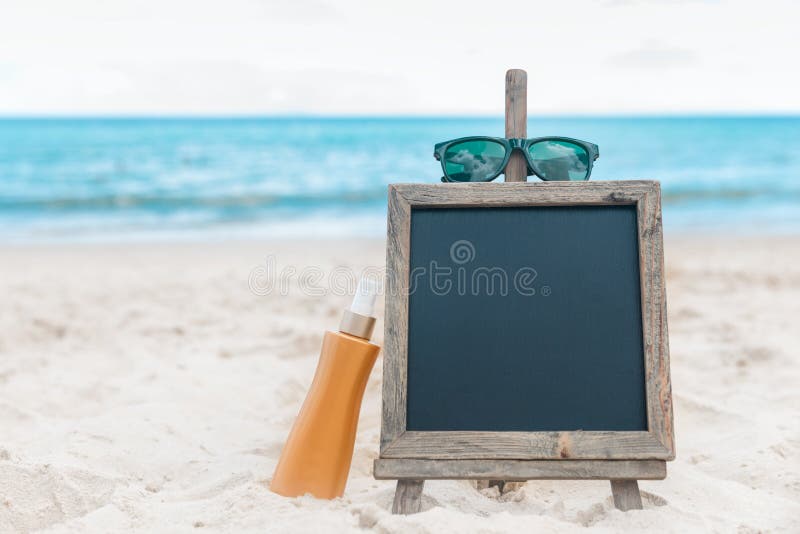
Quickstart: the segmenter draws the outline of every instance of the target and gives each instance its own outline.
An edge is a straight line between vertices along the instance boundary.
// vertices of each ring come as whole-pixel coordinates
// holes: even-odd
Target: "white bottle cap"
[[[349,309],[344,310],[338,331],[368,340],[370,339],[373,331],[376,320],[374,313],[374,306],[378,291],[378,281],[364,277],[360,280],[351,305]]]
[[[369,317],[374,317],[374,311],[375,303],[378,292],[378,284],[377,280],[365,277],[361,277],[350,307],[352,312]]]

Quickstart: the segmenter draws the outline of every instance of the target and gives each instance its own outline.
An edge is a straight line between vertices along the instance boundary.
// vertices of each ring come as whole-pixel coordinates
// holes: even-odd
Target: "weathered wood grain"
[[[651,432],[579,431],[549,432],[496,432],[452,431],[407,431],[396,437],[381,453],[381,458],[452,459],[520,459],[524,460],[569,459],[651,459],[664,460],[671,459],[672,454]]]
[[[386,459],[381,458],[374,461],[373,475],[377,479],[420,480],[451,479],[500,480],[554,480],[565,479],[630,480],[643,479],[660,480],[666,478],[666,462],[659,460],[510,460],[432,460]]]
[[[506,207],[533,206],[637,204],[648,192],[652,192],[657,183],[652,181],[605,181],[583,182],[555,182],[493,183],[405,184],[393,184],[389,187],[408,202],[410,206],[430,208],[439,207]]]
[[[616,508],[622,511],[637,510],[643,509],[641,497],[637,480],[629,480],[611,479],[611,484],[613,499]]]
[[[505,84],[505,138],[527,138],[527,74],[524,70],[516,69],[507,70]],[[518,151],[514,151],[511,155],[505,170],[505,182],[525,182],[527,178],[527,163],[524,156]]]
[[[405,515],[417,513],[421,510],[422,494],[424,484],[424,480],[398,480],[392,510],[392,514],[403,514]]]
[[[648,429],[670,452],[669,460],[674,459],[675,454],[670,372],[669,361],[667,315],[663,251],[663,236],[661,214],[660,184],[653,182],[653,186],[637,204],[637,209],[639,232],[641,300],[645,362],[645,374],[648,420]]]
[[[396,188],[389,186],[387,248],[387,272],[385,292],[384,349],[383,370],[382,401],[381,450],[405,431],[406,425],[408,299],[410,252],[410,221],[411,209],[408,202]]]

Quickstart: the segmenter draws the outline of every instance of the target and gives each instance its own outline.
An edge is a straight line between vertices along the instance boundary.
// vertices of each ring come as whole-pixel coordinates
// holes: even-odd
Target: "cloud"
[[[660,69],[691,65],[698,61],[697,55],[693,50],[665,45],[657,42],[646,42],[641,46],[631,50],[617,54],[611,55],[608,59],[608,64],[624,68],[637,69],[647,68]]]
[[[264,9],[271,17],[287,21],[306,23],[313,21],[332,21],[341,20],[341,13],[336,9],[335,4],[317,0],[293,0],[291,1],[268,3]]]
[[[718,109],[747,112],[798,111],[797,84],[800,72],[785,66],[793,64],[800,3],[795,0],[773,0],[765,24],[752,24],[764,14],[764,6],[748,0],[702,3],[693,0],[632,0],[628,5],[610,6],[604,1],[522,3],[510,18],[504,10],[468,11],[456,0],[405,0],[400,4],[365,0],[296,0],[282,3],[265,0],[118,0],[98,4],[97,0],[40,0],[36,2],[9,2],[0,19],[0,114],[280,113],[345,114],[503,114],[505,69],[513,67],[529,71],[529,113],[600,113],[665,112]],[[593,88],[593,98],[586,99],[587,83]]]
[[[32,109],[42,113],[69,114],[112,114],[121,112],[119,102],[127,103],[122,113],[165,114],[331,113],[352,110],[368,113],[383,113],[392,103],[412,99],[413,93],[404,80],[390,73],[373,72],[366,67],[362,70],[346,70],[339,68],[277,68],[267,65],[237,61],[209,59],[153,62],[116,61],[93,65],[82,63],[59,66],[47,65],[33,65],[18,68],[0,63],[0,80],[7,78],[14,83],[0,84],[0,113],[12,114]],[[57,85],[51,80],[61,80]]]
[[[655,5],[665,5],[669,6],[674,5],[699,4],[712,4],[721,3],[721,0],[606,0],[605,5],[610,7],[623,6],[633,6],[642,5],[646,6]]]

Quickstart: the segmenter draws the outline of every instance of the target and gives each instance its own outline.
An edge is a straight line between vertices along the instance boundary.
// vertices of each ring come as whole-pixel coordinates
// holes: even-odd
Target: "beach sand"
[[[477,491],[469,481],[431,481],[425,485],[422,514],[404,517],[389,514],[395,482],[373,480],[370,469],[379,449],[381,358],[367,385],[349,482],[344,498],[328,502],[307,497],[288,500],[267,489],[283,443],[313,375],[324,329],[335,329],[348,297],[301,293],[294,274],[287,294],[264,295],[264,269],[271,255],[278,266],[361,269],[385,264],[382,241],[319,242],[305,241],[175,244],[3,246],[0,254],[0,531],[109,532],[132,529],[144,532],[342,532],[369,529],[379,532],[577,532],[706,531],[717,532],[800,531],[800,237],[742,238],[700,236],[666,240],[670,339],[677,453],[664,481],[641,481],[645,510],[623,513],[614,509],[607,481],[532,481],[502,496],[494,489]],[[376,341],[382,344],[382,309]]]

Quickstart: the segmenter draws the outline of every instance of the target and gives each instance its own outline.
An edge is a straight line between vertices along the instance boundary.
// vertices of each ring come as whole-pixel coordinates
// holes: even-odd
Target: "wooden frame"
[[[383,399],[380,456],[375,462],[374,477],[381,479],[417,480],[445,478],[525,480],[538,478],[609,479],[628,480],[665,478],[664,462],[675,458],[663,259],[660,187],[655,181],[613,181],[609,182],[475,183],[435,185],[419,184],[398,184],[389,186]],[[411,213],[415,208],[559,206],[569,205],[635,205],[637,214],[648,431],[638,432],[534,432],[408,431],[406,427],[408,320],[408,299]]]

